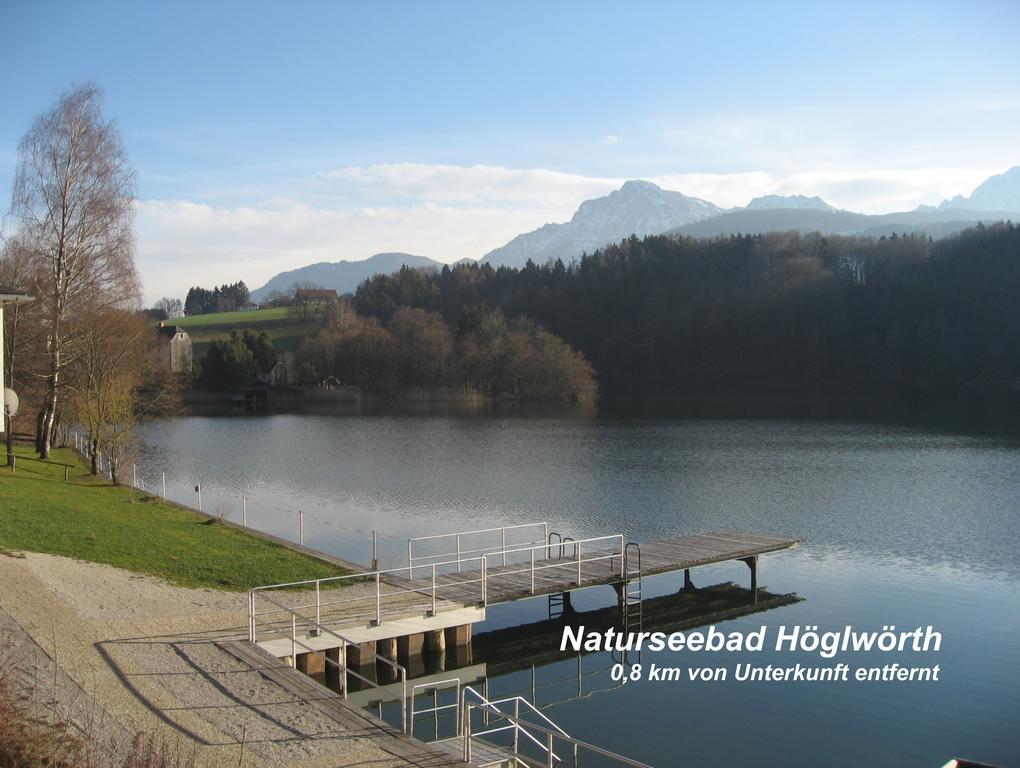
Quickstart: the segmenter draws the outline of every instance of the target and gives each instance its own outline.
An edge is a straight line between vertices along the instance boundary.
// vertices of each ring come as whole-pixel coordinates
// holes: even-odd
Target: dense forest
[[[297,355],[297,381],[308,384],[318,382],[330,376],[373,393],[388,395],[414,388],[438,389],[453,388],[472,390],[494,399],[547,402],[593,402],[597,388],[594,372],[587,360],[563,341],[525,317],[508,322],[501,309],[478,305],[463,308],[453,326],[437,313],[414,307],[400,307],[384,319],[363,317],[354,312],[348,299],[329,304],[323,329],[305,341]]]
[[[357,314],[389,324],[406,306],[437,313],[455,328],[483,306],[500,311],[510,324],[535,321],[582,353],[598,371],[601,393],[609,398],[726,392],[958,393],[966,386],[998,386],[1020,377],[1020,228],[1008,223],[971,229],[943,241],[910,234],[880,239],[779,233],[699,239],[658,236],[623,241],[567,266],[559,261],[518,270],[465,264],[433,273],[410,269],[366,281],[358,288],[354,304]]]
[[[227,284],[209,289],[198,287],[193,287],[189,290],[185,300],[183,309],[185,315],[190,316],[213,313],[234,311],[244,306],[250,302],[250,291],[242,280],[233,284]]]

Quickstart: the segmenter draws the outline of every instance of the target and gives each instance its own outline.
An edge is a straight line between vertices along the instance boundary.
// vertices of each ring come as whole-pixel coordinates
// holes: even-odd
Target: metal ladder
[[[548,619],[551,620],[557,619],[562,617],[564,613],[564,601],[565,603],[564,593],[556,593],[548,595]]]
[[[625,633],[641,631],[643,615],[641,564],[641,554],[640,545],[635,542],[628,542],[624,550],[623,575],[621,614],[622,631]],[[620,652],[615,650],[610,654],[615,663],[627,664],[631,653],[627,650]],[[637,650],[637,657],[634,662],[639,664],[641,651]]]
[[[636,623],[636,627],[640,629],[642,614],[642,601],[641,552],[640,545],[634,541],[626,544],[624,556],[624,605],[623,618],[626,631],[629,624]]]

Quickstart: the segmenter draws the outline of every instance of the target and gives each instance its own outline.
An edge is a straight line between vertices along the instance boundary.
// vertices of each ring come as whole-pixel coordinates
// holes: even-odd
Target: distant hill
[[[439,269],[444,264],[426,257],[402,253],[380,253],[361,261],[321,262],[277,274],[263,286],[251,292],[252,301],[259,302],[265,300],[272,291],[286,291],[299,282],[313,283],[324,288],[335,289],[340,294],[353,293],[362,281],[377,274],[389,274],[397,271],[404,265],[414,268]]]
[[[749,210],[784,209],[807,209],[829,211],[834,212],[838,210],[817,196],[791,195],[784,196],[780,195],[767,195],[752,199],[745,209]]]
[[[965,209],[973,211],[1003,211],[1020,212],[1020,166],[1015,166],[1002,174],[996,175],[987,179],[975,189],[969,197],[957,196],[944,202],[939,206],[940,210],[953,209]]]
[[[566,262],[634,234],[640,237],[656,234],[719,214],[721,209],[707,201],[662,189],[651,182],[631,180],[607,196],[584,201],[568,223],[547,224],[537,230],[517,236],[505,245],[486,254],[480,261],[496,266],[523,267],[529,259],[538,264],[544,264],[549,260],[559,258]]]
[[[706,220],[674,229],[668,233],[698,237],[711,237],[738,234],[753,234],[778,231],[820,232],[824,234],[862,235],[878,237],[891,234],[918,233],[941,238],[975,225],[979,221],[990,222],[1018,218],[1017,214],[1000,211],[980,211],[957,209],[932,209],[876,215],[856,213],[846,211],[778,208],[757,210],[737,209]]]
[[[792,195],[768,195],[755,198],[744,208],[723,209],[706,200],[663,189],[648,181],[630,180],[608,195],[582,202],[569,222],[548,224],[515,237],[506,244],[485,254],[480,261],[495,266],[523,267],[529,259],[540,265],[557,258],[567,262],[633,235],[676,234],[698,237],[788,231],[873,236],[914,233],[943,238],[980,222],[990,223],[1001,220],[1020,221],[1020,165],[981,183],[969,197],[958,196],[937,206],[921,206],[915,210],[879,215],[870,215],[837,209],[818,196]],[[425,257],[401,253],[381,253],[363,261],[322,262],[279,274],[251,293],[253,301],[263,301],[274,290],[285,291],[298,282],[312,283],[344,293],[352,293],[362,281],[376,274],[391,274],[405,265],[415,268],[442,269],[442,263]],[[458,264],[473,261],[463,258]]]

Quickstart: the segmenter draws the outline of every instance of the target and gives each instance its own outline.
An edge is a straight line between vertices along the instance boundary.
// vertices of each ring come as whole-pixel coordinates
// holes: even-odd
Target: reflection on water
[[[933,625],[944,637],[937,659],[885,658],[914,666],[940,663],[940,683],[635,683],[577,697],[577,658],[552,658],[553,641],[539,638],[528,654],[546,654],[539,665],[515,668],[482,638],[504,628],[549,620],[545,599],[490,608],[469,664],[418,670],[436,675],[484,664],[488,690],[493,697],[536,690],[537,702],[562,727],[574,736],[657,765],[823,764],[938,765],[956,754],[1006,765],[1020,763],[1015,717],[1020,710],[1020,652],[1014,639],[1020,630],[1020,515],[1020,441],[1014,438],[950,434],[911,427],[801,421],[618,421],[514,418],[330,417],[275,416],[266,418],[190,418],[146,427],[143,476],[166,471],[171,495],[194,504],[193,483],[202,480],[205,509],[239,517],[240,495],[246,495],[249,524],[297,539],[297,509],[304,510],[306,543],[361,562],[371,559],[370,530],[379,530],[383,564],[400,565],[409,536],[538,520],[578,537],[620,532],[638,541],[727,526],[803,538],[801,549],[761,558],[759,582],[775,595],[797,593],[804,601],[724,621],[726,631],[809,624],[825,631],[850,624],[862,630]],[[747,567],[738,562],[694,570],[697,585],[747,581]],[[592,654],[581,659],[583,692],[595,691],[613,662],[610,654]],[[610,588],[575,592],[572,607],[582,612],[612,609],[617,598]],[[644,580],[645,599],[677,593],[682,574]],[[751,660],[758,664],[817,663],[817,657],[764,653]],[[646,655],[643,661],[683,667],[700,660],[668,652]],[[845,661],[859,665],[878,663],[859,653]],[[734,653],[725,659],[730,666],[748,659]]]

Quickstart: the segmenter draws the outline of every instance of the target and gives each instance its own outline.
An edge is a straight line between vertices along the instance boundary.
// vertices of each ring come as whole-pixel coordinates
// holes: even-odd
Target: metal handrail
[[[490,735],[508,730],[514,730],[514,741],[513,748],[515,758],[519,752],[519,735],[522,734],[540,748],[545,749],[543,744],[521,724],[520,714],[520,706],[522,702],[534,713],[565,737],[569,738],[568,734],[524,698],[520,696],[514,696],[494,701],[490,701],[469,685],[464,687],[462,702],[465,707],[469,704],[466,699],[468,693],[473,694],[491,715],[493,712],[500,716],[507,715],[499,709],[498,704],[514,703],[514,716],[518,722],[511,721],[511,725],[488,729],[475,733],[475,737]],[[464,730],[459,730],[457,735],[464,735]],[[561,759],[553,753],[555,760]],[[465,744],[470,737],[465,736]]]
[[[573,746],[575,750],[586,750],[603,756],[633,768],[653,768],[649,765],[567,735],[559,731],[526,721],[517,716],[503,712],[491,704],[465,702],[464,706],[462,731],[464,748],[463,759],[468,762],[472,759],[471,750],[472,738],[481,734],[472,734],[471,710],[478,709],[507,720],[525,730],[525,726],[545,736],[545,744],[541,745],[546,754],[546,768],[553,768],[555,756],[553,748],[556,739],[562,740]]]
[[[493,528],[418,537],[408,539],[408,571],[413,566],[416,560],[427,560],[439,557],[454,557],[459,560],[465,553],[503,554],[504,565],[507,543],[507,531],[541,527],[543,531],[542,542],[547,541],[549,532],[549,522],[538,522]],[[455,551],[440,554],[415,556],[413,552],[414,544],[426,541],[434,541],[453,538],[455,542]],[[461,544],[462,538],[492,533],[500,532],[500,544],[473,550],[463,550]]]
[[[291,666],[296,668],[297,658],[297,647],[300,646],[310,652],[320,652],[297,638],[297,619],[313,625],[319,637],[324,633],[339,640],[340,657],[346,659],[346,646],[351,645],[359,646],[360,651],[390,666],[399,674],[401,683],[401,700],[402,732],[407,734],[407,672],[405,667],[371,650],[360,648],[359,644],[340,634],[296,612],[267,596],[262,597],[275,604],[282,610],[289,612],[291,616],[291,634],[290,638],[292,646]],[[333,664],[342,671],[341,680],[342,693],[345,700],[349,697],[346,674],[350,674],[376,688],[382,687],[376,682],[350,669],[345,663],[335,662],[324,655],[326,661]]]
[[[531,573],[531,594],[535,594],[535,572],[546,569],[568,567],[576,568],[576,585],[582,585],[582,564],[619,558],[620,562],[619,573],[621,579],[625,577],[624,573],[625,537],[620,534],[611,535],[573,541],[574,547],[574,557],[568,559],[562,558],[557,562],[545,565],[536,565],[535,553],[544,550],[548,550],[548,544],[544,544],[534,547],[524,547],[512,550],[506,550],[502,555],[528,552],[531,556],[531,561],[528,568],[511,571],[500,571],[491,573],[487,576],[490,581],[501,577],[525,573]],[[619,550],[607,555],[603,554],[584,558],[582,554],[582,544],[589,544],[614,540],[619,542]]]
[[[249,640],[255,642],[257,617],[278,613],[278,610],[258,611],[256,601],[257,597],[265,597],[266,591],[302,587],[315,587],[315,602],[285,607],[289,611],[295,611],[315,609],[316,622],[321,622],[323,608],[360,602],[375,601],[375,624],[381,624],[383,616],[383,598],[404,594],[423,594],[431,597],[430,613],[435,616],[443,588],[459,588],[469,584],[479,584],[480,602],[483,606],[487,601],[486,584],[486,564],[484,558],[464,558],[458,561],[412,566],[416,569],[427,568],[430,575],[429,581],[423,584],[412,584],[408,587],[383,592],[383,575],[398,575],[409,569],[404,568],[381,570],[294,582],[254,587],[249,591]],[[335,585],[340,582],[353,580],[375,580],[375,594],[323,601],[321,591],[323,584]],[[437,579],[439,567],[457,565],[459,570],[465,562],[479,562],[479,578],[458,579],[454,584],[442,584]]]
[[[412,685],[410,702],[409,735],[413,736],[415,714],[424,714],[435,713],[438,727],[438,715],[439,711],[450,709],[460,710],[461,688],[462,681],[458,678],[451,678],[442,680]],[[419,689],[424,690],[432,689],[437,691],[441,688],[448,688],[455,685],[456,691],[456,699],[453,704],[439,705],[424,709],[415,709],[415,698]],[[457,736],[460,728],[459,717],[455,726]]]
[[[620,577],[624,579],[626,546],[624,536],[619,534],[572,541],[575,555],[570,559],[558,558],[556,562],[541,564],[536,559],[536,553],[544,551],[548,555],[548,543],[535,546],[521,546],[499,551],[505,563],[506,555],[528,553],[531,557],[527,568],[489,574],[488,569],[488,555],[397,568],[255,587],[250,590],[249,613],[249,639],[255,643],[257,617],[279,612],[275,610],[257,611],[256,598],[270,590],[300,587],[315,587],[315,602],[287,607],[288,612],[315,609],[316,621],[321,623],[322,609],[340,605],[375,600],[375,625],[381,624],[383,616],[383,598],[412,593],[431,596],[431,616],[437,612],[441,589],[457,588],[476,583],[480,585],[480,605],[488,605],[488,582],[493,579],[524,573],[530,573],[531,593],[535,594],[535,573],[542,570],[567,567],[576,568],[576,584],[582,584],[582,566],[586,563],[620,559]],[[323,602],[321,594],[322,584],[336,584],[347,580],[375,580],[375,594]],[[416,584],[409,578],[410,586],[383,592],[383,574],[400,578],[405,571],[413,576],[414,570],[428,568],[431,578],[423,584]],[[463,565],[472,562],[479,562],[479,578],[460,579],[450,584],[440,584],[437,579],[439,567],[455,567],[458,573],[463,572]],[[609,541],[619,541],[619,550],[609,554],[583,555],[582,546]]]

